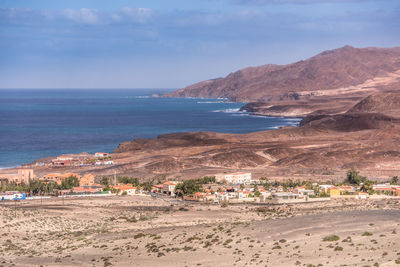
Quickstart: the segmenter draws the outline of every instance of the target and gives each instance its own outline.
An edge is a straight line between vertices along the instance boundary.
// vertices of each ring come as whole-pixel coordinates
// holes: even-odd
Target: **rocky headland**
[[[218,78],[197,83],[165,95],[171,97],[196,97],[227,98],[233,101],[250,102],[241,109],[261,115],[273,116],[302,117],[312,113],[337,114],[345,112],[356,103],[367,96],[379,92],[398,90],[400,83],[400,48],[357,48],[346,46],[338,49],[326,51],[308,59],[285,65],[267,65],[246,68],[232,73],[224,78]]]

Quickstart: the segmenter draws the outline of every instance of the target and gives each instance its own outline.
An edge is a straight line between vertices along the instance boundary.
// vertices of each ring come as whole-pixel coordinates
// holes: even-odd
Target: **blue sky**
[[[385,47],[400,46],[400,2],[396,0],[167,0],[67,0],[0,0],[0,88],[178,88],[206,79],[224,76],[231,72],[244,67],[271,63],[284,64],[307,58],[324,50],[340,47],[348,44],[357,47],[376,46]]]

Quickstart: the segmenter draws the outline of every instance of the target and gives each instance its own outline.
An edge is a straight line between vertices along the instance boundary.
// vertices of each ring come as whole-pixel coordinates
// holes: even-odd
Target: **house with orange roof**
[[[388,183],[384,184],[380,184],[373,186],[373,190],[379,194],[384,194],[394,196],[399,196],[400,194],[400,186],[395,185],[391,185]]]
[[[251,196],[253,196],[253,192],[245,190],[240,190],[236,192],[236,196],[238,199],[249,198]]]
[[[62,174],[58,173],[52,173],[45,175],[39,180],[47,182],[51,181],[55,182],[60,185],[61,185],[64,180],[69,177],[73,176],[78,178],[79,179],[80,179],[80,175],[79,174],[71,173],[66,173]]]
[[[162,192],[163,188],[163,184],[156,184],[158,185],[154,185],[152,188],[152,192]]]
[[[356,190],[353,186],[345,186],[343,185],[338,187],[342,194],[354,194]]]
[[[95,184],[95,177],[94,175],[89,173],[90,174],[87,174],[82,177],[81,177],[79,182],[80,186],[93,186],[91,185]]]
[[[120,185],[115,185],[110,187],[112,188],[119,191],[118,194],[123,194],[125,191],[127,195],[135,195],[137,192],[137,188],[133,186],[130,184],[118,184]]]
[[[175,196],[175,190],[177,183],[178,182],[172,181],[167,181],[163,183],[163,187],[162,191],[163,193],[171,196]]]
[[[74,187],[72,188],[72,192],[76,194],[92,194],[97,193],[102,191],[102,188],[93,187],[87,186],[80,186],[78,187]]]
[[[57,173],[50,173],[43,176],[43,177],[39,179],[40,181],[47,182],[56,182],[57,184],[61,184],[61,180],[60,178],[61,174]]]

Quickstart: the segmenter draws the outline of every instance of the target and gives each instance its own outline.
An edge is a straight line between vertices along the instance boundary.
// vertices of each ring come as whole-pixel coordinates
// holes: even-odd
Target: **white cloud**
[[[126,16],[130,18],[132,20],[136,22],[143,23],[145,23],[155,15],[155,11],[149,8],[137,8],[125,7],[120,10],[120,12],[121,14]]]
[[[80,23],[89,24],[99,24],[101,21],[98,10],[94,9],[82,8],[77,10],[75,9],[71,9],[67,8],[69,9],[64,9],[60,12],[64,17],[72,21]]]

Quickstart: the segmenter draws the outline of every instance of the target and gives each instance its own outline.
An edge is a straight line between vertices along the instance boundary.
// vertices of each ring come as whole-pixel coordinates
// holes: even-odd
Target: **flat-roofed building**
[[[164,194],[167,194],[173,196],[175,195],[175,190],[177,183],[177,182],[172,181],[168,181],[163,183],[163,188],[162,190]]]
[[[100,152],[96,152],[95,155],[95,157],[103,158],[104,157],[108,157],[109,155],[109,153]]]
[[[89,173],[89,174],[84,175],[81,179],[80,177],[79,185],[82,186],[91,186],[95,184],[95,177],[94,175]]]
[[[215,175],[217,183],[218,182],[226,182],[230,184],[250,184],[252,180],[252,175],[251,173],[241,172],[235,172],[233,173],[227,173],[219,174]]]
[[[21,183],[23,182],[27,184],[31,180],[35,179],[35,177],[33,169],[19,169],[18,172],[18,176],[14,182]]]

